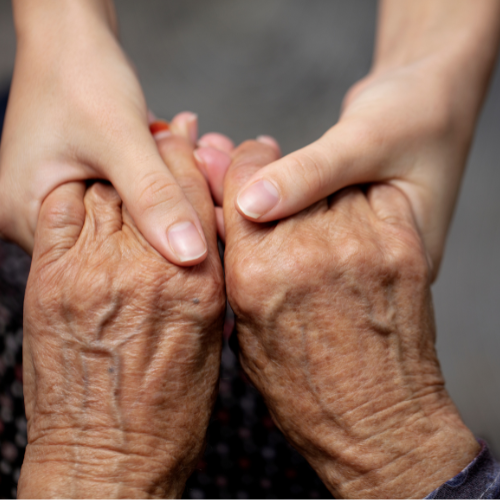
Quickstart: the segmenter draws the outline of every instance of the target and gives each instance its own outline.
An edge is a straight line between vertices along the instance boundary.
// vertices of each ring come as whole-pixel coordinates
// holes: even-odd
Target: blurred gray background
[[[278,139],[286,153],[305,145],[318,137],[336,121],[342,97],[349,87],[368,71],[371,61],[377,5],[373,0],[116,0],[123,44],[137,68],[149,104],[156,114],[167,119],[179,111],[188,109],[199,113],[201,132],[220,131],[238,141],[269,133]],[[434,288],[438,333],[438,348],[448,387],[466,422],[477,435],[488,440],[499,457],[500,453],[500,371],[497,364],[500,353],[500,196],[499,140],[500,112],[500,74],[497,70],[478,128],[440,276]],[[9,0],[0,0],[0,86],[8,84],[14,65],[15,41]]]

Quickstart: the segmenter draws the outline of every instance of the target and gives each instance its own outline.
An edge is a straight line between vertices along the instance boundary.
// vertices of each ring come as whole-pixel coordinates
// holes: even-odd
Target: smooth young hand
[[[115,35],[112,4],[105,0],[75,0],[61,4],[45,0],[30,2],[13,0],[18,43],[15,68],[4,127],[0,152],[0,235],[17,243],[30,253],[41,204],[50,193],[62,184],[88,179],[105,179],[113,184],[139,229],[149,243],[168,260],[179,265],[194,265],[207,257],[207,244],[198,216],[159,153],[148,127],[148,110],[139,82]],[[187,136],[193,144],[196,139],[196,115],[183,114],[173,124],[173,130]]]

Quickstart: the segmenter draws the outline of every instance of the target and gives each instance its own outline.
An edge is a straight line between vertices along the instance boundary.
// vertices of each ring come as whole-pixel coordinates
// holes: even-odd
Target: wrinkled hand
[[[18,41],[15,68],[0,150],[0,234],[14,241],[31,253],[36,225],[41,204],[52,191],[64,183],[89,179],[106,179],[115,187],[137,226],[148,242],[168,260],[179,265],[192,265],[200,262],[207,256],[206,242],[198,216],[172,174],[171,167],[162,161],[148,127],[148,110],[138,79],[121,48],[106,16],[96,7],[104,1],[77,0],[59,5],[43,0],[39,2],[14,2]],[[196,115],[183,113],[173,124],[174,132],[183,133],[194,144],[197,132]],[[177,229],[190,226],[189,234]]]
[[[206,429],[214,401],[219,370],[222,325],[225,302],[222,270],[217,248],[213,205],[205,181],[193,162],[191,146],[181,138],[171,137],[159,141],[159,150],[186,197],[198,213],[207,238],[208,258],[193,268],[181,268],[167,262],[143,237],[113,187],[97,183],[86,191],[82,183],[64,184],[49,195],[41,208],[32,266],[26,293],[24,328],[24,388],[28,429],[28,443],[19,485],[19,495],[27,497],[160,497],[181,495],[186,481],[202,451]]]
[[[274,224],[255,224],[243,218],[234,208],[235,199],[241,187],[264,166],[278,158],[275,148],[256,142],[247,142],[233,152],[233,162],[227,173],[224,188],[224,213],[226,232],[225,270],[228,299],[235,313],[242,366],[265,400],[276,423],[291,442],[308,460],[334,495],[344,497],[403,497],[424,496],[459,472],[475,455],[479,446],[461,420],[445,389],[434,346],[435,334],[430,291],[429,265],[406,197],[397,187],[386,185],[373,185],[365,193],[356,187],[344,190],[330,200],[323,200],[297,215]]]

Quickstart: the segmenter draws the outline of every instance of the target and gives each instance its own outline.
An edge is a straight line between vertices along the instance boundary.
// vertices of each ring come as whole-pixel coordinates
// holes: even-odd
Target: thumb
[[[435,280],[437,270],[431,255],[424,244],[424,241],[418,228],[411,204],[406,194],[398,187],[389,183],[378,183],[370,186],[367,192],[367,199],[375,215],[384,222],[406,230],[412,237],[412,247],[415,248],[419,247],[425,256],[430,274],[431,280]]]
[[[40,209],[37,227],[35,234],[35,242],[33,259],[36,260],[50,253],[50,260],[57,260],[60,256],[73,247],[79,237],[85,221],[85,209],[84,204],[85,184],[81,182],[71,182],[58,187],[46,197]]]
[[[114,157],[114,166],[109,179],[117,191],[140,232],[155,249],[168,260],[176,265],[189,266],[202,262],[207,256],[207,245],[203,230],[198,216],[171,172],[161,157],[151,134],[144,128],[137,131],[132,150],[118,151]]]
[[[278,158],[280,153],[278,149],[266,143],[255,141],[246,141],[233,151],[231,164],[225,176],[224,185],[223,215],[225,225],[226,241],[228,246],[237,229],[244,230],[256,225],[245,221],[240,214],[235,210],[235,206],[238,193],[251,177],[257,173],[264,167]]]
[[[266,222],[290,216],[345,187],[352,185],[380,180],[381,173],[380,162],[376,155],[380,148],[375,148],[375,142],[350,126],[339,124],[328,131],[323,137],[311,144],[261,169],[247,181],[238,194],[237,207],[240,213],[248,219],[260,222]]]

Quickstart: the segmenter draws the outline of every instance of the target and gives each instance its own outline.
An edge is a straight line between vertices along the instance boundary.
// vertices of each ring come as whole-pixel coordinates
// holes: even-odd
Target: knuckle
[[[240,314],[248,315],[259,314],[265,302],[265,296],[270,297],[269,291],[277,288],[273,285],[276,283],[276,273],[270,273],[265,259],[257,261],[250,256],[236,255],[226,267],[226,284],[231,306]]]
[[[294,180],[295,187],[302,191],[311,192],[318,192],[325,184],[325,171],[325,167],[329,162],[328,157],[319,146],[313,150],[306,148],[289,157],[287,168],[289,174],[287,177]]]
[[[89,197],[92,201],[103,204],[115,203],[121,200],[118,193],[113,186],[105,184],[102,182],[96,182],[86,191],[86,197]]]
[[[386,261],[388,269],[393,275],[397,275],[404,279],[408,279],[416,283],[427,285],[430,281],[430,270],[428,262],[426,258],[422,244],[418,236],[412,231],[403,229],[399,229],[394,238],[391,238],[390,247]]]
[[[167,176],[160,172],[154,172],[144,176],[139,183],[137,187],[138,195],[136,201],[136,205],[140,213],[144,215],[162,208],[170,210],[181,206],[184,201],[184,197],[180,190],[179,186],[173,181],[169,180]]]
[[[338,268],[343,272],[347,271],[362,275],[366,273],[371,269],[381,269],[383,266],[383,255],[378,246],[371,238],[369,234],[355,234],[351,232],[342,237],[336,245],[335,257]]]
[[[190,147],[182,137],[174,135],[169,136],[164,138],[157,141],[157,146],[160,154],[164,159],[172,155],[180,152],[191,151]]]
[[[42,222],[48,229],[53,230],[67,228],[65,227],[75,225],[77,226],[82,224],[82,210],[78,210],[78,207],[70,200],[58,200],[58,203],[51,203],[44,207],[42,218]]]

